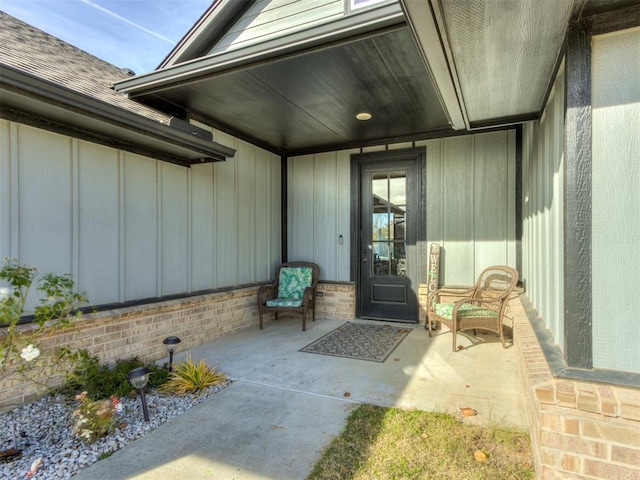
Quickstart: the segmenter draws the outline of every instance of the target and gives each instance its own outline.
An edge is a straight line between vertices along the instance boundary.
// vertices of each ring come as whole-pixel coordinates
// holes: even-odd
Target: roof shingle
[[[124,96],[112,89],[113,83],[127,78],[131,75],[127,70],[119,68],[24,22],[0,10],[0,63],[47,81],[167,125],[171,116]]]

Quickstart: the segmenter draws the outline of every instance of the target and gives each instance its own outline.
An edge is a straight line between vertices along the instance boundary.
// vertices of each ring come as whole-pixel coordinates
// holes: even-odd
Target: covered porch
[[[118,92],[105,88],[98,103],[75,87],[67,61],[19,63],[41,51],[28,45],[44,41],[41,34],[11,19],[14,49],[6,61],[0,159],[0,252],[47,270],[71,273],[99,311],[58,341],[86,349],[108,362],[138,354],[151,362],[164,356],[163,337],[179,335],[186,350],[212,349],[209,360],[238,380],[224,395],[240,387],[253,388],[258,407],[264,404],[264,389],[350,405],[356,400],[428,408],[471,406],[482,413],[475,419],[512,415],[492,404],[496,397],[510,405],[503,383],[516,386],[533,441],[539,477],[621,478],[638,474],[640,396],[635,303],[611,316],[610,298],[634,298],[637,268],[637,142],[631,141],[638,121],[637,56],[640,11],[635,0],[543,2],[384,2],[356,15],[342,9],[337,21],[285,38],[228,52],[217,52],[219,25],[237,18],[239,1],[219,1],[223,16],[209,11],[155,73],[128,78],[119,70],[85,58],[86,85],[108,73]],[[527,294],[514,302],[515,346],[504,352],[497,341],[453,353],[448,332],[431,340],[418,323],[396,352],[415,344],[416,351],[380,365],[305,354],[298,320],[269,323],[264,332],[257,331],[256,289],[270,279],[276,265],[289,259],[314,261],[322,267],[319,319],[307,332],[315,336],[359,317],[363,243],[356,234],[367,211],[358,208],[357,156],[419,151],[416,182],[418,224],[414,241],[408,240],[419,273],[411,283],[421,306],[414,321],[424,322],[427,244],[442,245],[440,284],[470,284],[485,265],[504,264],[517,267]],[[4,392],[7,403],[29,401],[38,393],[21,386]],[[267,2],[246,2],[246,14],[260,13]],[[144,451],[155,466],[169,464],[152,456],[163,452],[150,446]],[[133,114],[141,117],[133,134],[126,128]],[[275,350],[274,357],[257,357],[259,349]],[[375,115],[363,124],[356,115],[369,112]],[[454,404],[469,398],[480,405]],[[60,60],[69,60],[70,50],[62,50]],[[521,5],[517,14],[503,5]],[[479,9],[469,16],[461,6]],[[332,39],[320,48],[315,39]],[[227,464],[245,468],[240,459]]]
[[[307,476],[321,455],[321,449],[342,431],[349,413],[360,403],[447,412],[463,418],[459,408],[472,407],[479,415],[464,418],[465,422],[515,425],[527,430],[527,419],[520,373],[519,347],[503,349],[497,336],[488,333],[473,340],[459,335],[459,344],[468,348],[455,353],[451,351],[450,333],[445,329],[430,339],[422,325],[401,324],[411,331],[384,362],[379,362],[302,352],[302,348],[344,324],[343,320],[324,318],[309,322],[307,332],[301,331],[298,316],[284,316],[276,321],[269,321],[263,331],[252,325],[191,349],[192,359],[205,359],[209,365],[217,365],[234,382],[210,399],[107,458],[80,472],[77,479],[112,479],[197,478],[202,471],[215,478],[260,479],[299,479]],[[380,322],[353,320],[357,323],[380,325]]]

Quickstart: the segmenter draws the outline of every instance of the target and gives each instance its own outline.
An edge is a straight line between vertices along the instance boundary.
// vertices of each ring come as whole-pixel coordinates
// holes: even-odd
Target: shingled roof
[[[169,114],[129,98],[113,89],[113,83],[131,77],[131,71],[121,69],[7,14],[0,12],[0,117],[10,120],[188,167],[194,164],[223,160],[234,156],[235,150],[212,140],[212,132],[194,126]]]
[[[170,116],[124,96],[112,89],[112,83],[128,78],[132,73],[113,65],[26,23],[0,10],[0,63],[47,81],[94,98],[153,120],[168,124]]]

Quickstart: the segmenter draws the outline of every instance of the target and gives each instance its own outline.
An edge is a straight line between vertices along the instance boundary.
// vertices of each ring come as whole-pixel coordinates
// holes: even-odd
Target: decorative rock
[[[118,424],[122,426],[111,434],[96,440],[93,444],[86,444],[72,433],[72,413],[77,404],[64,397],[47,397],[0,415],[0,451],[11,448],[13,442],[11,438],[6,438],[5,432],[11,432],[12,425],[15,426],[18,448],[23,451],[20,457],[0,465],[0,478],[23,478],[35,460],[42,458],[43,462],[34,478],[45,478],[49,480],[65,480],[70,478],[80,470],[96,462],[101,456],[115,451],[214,395],[231,383],[227,382],[197,395],[161,395],[151,392],[147,394],[150,417],[150,422],[144,422],[139,399],[125,397],[120,400],[125,409],[118,417]]]

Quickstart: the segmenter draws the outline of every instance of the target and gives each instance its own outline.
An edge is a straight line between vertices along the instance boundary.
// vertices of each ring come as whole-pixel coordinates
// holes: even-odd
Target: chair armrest
[[[311,305],[314,304],[315,300],[316,286],[312,285],[313,286],[306,287],[303,294],[303,304],[307,305]]]
[[[267,300],[274,299],[276,296],[276,291],[277,283],[266,285],[259,287],[258,292],[258,305],[260,306],[265,304]]]
[[[452,288],[442,288],[444,289],[439,289],[429,294],[427,302],[427,305],[431,305],[435,303],[455,303],[457,300],[471,297],[475,289],[476,288],[462,288],[458,289]],[[444,302],[440,300],[445,300]]]

